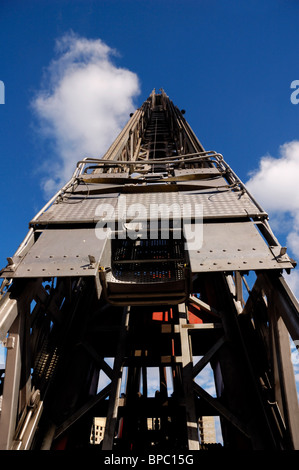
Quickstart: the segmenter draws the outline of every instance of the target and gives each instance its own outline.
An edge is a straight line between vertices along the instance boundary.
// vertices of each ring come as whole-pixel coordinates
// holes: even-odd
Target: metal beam
[[[271,310],[270,325],[272,336],[273,358],[273,363],[275,390],[275,396],[284,419],[285,425],[289,431],[289,435],[292,442],[291,445],[295,450],[299,450],[299,411],[298,400],[293,367],[291,360],[291,355],[289,335],[283,319],[283,314],[280,308],[280,302],[278,298],[282,293],[273,290],[269,298],[269,309]]]
[[[3,392],[2,407],[0,418],[0,450],[10,450],[12,446],[18,414],[18,406],[21,371],[22,360],[21,356],[22,346],[22,337],[24,329],[24,319],[20,310],[20,312],[10,329],[10,333],[6,341],[7,353],[4,386]]]
[[[120,392],[125,355],[125,344],[130,314],[130,308],[124,308],[117,352],[114,362],[113,371],[113,376],[111,384],[111,391],[109,397],[109,403],[103,445],[103,450],[112,450],[115,434],[120,396]]]
[[[198,431],[198,423],[195,409],[193,385],[192,372],[193,366],[189,338],[188,329],[183,327],[187,324],[187,308],[185,304],[178,305],[181,346],[182,354],[182,373],[185,405],[186,411],[186,419],[188,439],[188,446],[189,450],[199,450]]]

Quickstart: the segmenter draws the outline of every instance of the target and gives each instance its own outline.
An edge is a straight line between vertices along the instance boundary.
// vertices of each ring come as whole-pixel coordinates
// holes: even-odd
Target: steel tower
[[[154,92],[135,112],[103,158],[87,158],[79,161],[71,179],[30,222],[27,236],[1,273],[0,338],[7,350],[6,363],[1,378],[0,449],[74,449],[91,447],[90,439],[94,418],[101,418],[104,425],[103,439],[98,448],[122,452],[155,450],[164,451],[199,450],[209,448],[200,438],[198,420],[204,416],[220,416],[224,449],[299,449],[298,403],[289,340],[299,341],[299,310],[297,301],[282,276],[296,266],[271,231],[267,215],[219,153],[205,150],[180,111],[163,91]],[[210,392],[199,379],[208,364],[213,372],[215,392]],[[154,394],[151,387],[152,371],[159,373]]]

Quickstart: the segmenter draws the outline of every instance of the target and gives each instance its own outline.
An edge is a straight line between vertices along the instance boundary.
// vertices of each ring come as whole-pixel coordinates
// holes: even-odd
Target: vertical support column
[[[142,366],[142,377],[143,395],[145,397],[147,397],[148,392],[147,379],[147,370],[146,366]],[[143,358],[145,358],[144,351],[143,353]]]
[[[273,363],[275,387],[275,396],[283,416],[287,430],[289,431],[289,435],[292,442],[291,444],[295,450],[299,450],[299,411],[297,394],[293,368],[291,360],[290,341],[288,332],[283,320],[277,307],[279,303],[277,299],[278,293],[273,291],[270,296],[271,322],[271,330],[273,354]]]
[[[3,341],[5,339],[7,331],[9,330],[13,322],[16,318],[18,313],[18,309],[17,300],[13,298],[10,298],[11,294],[9,292],[0,300],[0,341]]]
[[[117,418],[120,395],[121,384],[124,360],[125,350],[125,343],[129,320],[130,307],[125,307],[124,309],[121,327],[119,342],[117,351],[114,363],[112,383],[111,390],[109,398],[109,402],[106,423],[105,432],[102,449],[105,450],[112,450]]]
[[[22,345],[23,323],[21,313],[20,311],[10,330],[10,333],[6,341],[7,353],[5,375],[3,393],[2,409],[0,419],[0,450],[10,450],[12,445],[16,425],[18,408],[19,395],[21,372],[21,353]]]
[[[134,130],[131,130],[130,135],[130,158],[127,160],[133,161],[134,153]]]
[[[160,394],[161,398],[163,401],[167,400],[167,381],[166,368],[163,366],[159,366],[160,387]]]
[[[187,325],[187,313],[185,304],[179,304],[179,324],[181,344],[182,366],[182,375],[184,395],[185,402],[188,445],[189,450],[199,450],[198,426],[194,398],[194,392],[192,371],[193,367],[192,356],[190,349],[189,337]]]

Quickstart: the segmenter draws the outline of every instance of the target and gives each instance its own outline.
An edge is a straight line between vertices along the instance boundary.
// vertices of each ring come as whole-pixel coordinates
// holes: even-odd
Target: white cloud
[[[277,235],[282,234],[286,237],[286,243],[291,256],[299,262],[299,194],[298,187],[299,165],[299,141],[294,141],[283,144],[280,148],[280,154],[279,158],[275,158],[269,155],[262,157],[260,163],[258,170],[255,171],[247,182],[246,187],[269,214],[270,218],[270,224],[274,231]],[[296,296],[299,297],[299,275],[297,269],[287,278],[288,282]]]
[[[104,154],[129,118],[130,112],[134,111],[136,107],[133,102],[134,98],[139,94],[139,84],[137,75],[129,70],[117,67],[112,61],[112,57],[117,55],[116,51],[112,49],[99,39],[92,40],[80,37],[70,32],[57,41],[56,46],[57,57],[45,71],[44,81],[46,85],[38,92],[31,104],[39,121],[39,130],[42,136],[54,142],[54,151],[51,161],[46,161],[42,171],[52,174],[43,179],[43,188],[47,196],[53,195],[54,191],[58,189],[69,180],[75,168],[77,161],[87,156],[100,158]]]
[[[269,212],[283,213],[288,212],[296,216],[299,211],[299,192],[297,191],[299,168],[299,141],[294,141],[285,144],[280,147],[280,158],[274,158],[271,156],[265,156],[261,158],[259,169],[253,173],[246,185],[251,192],[257,197]]]

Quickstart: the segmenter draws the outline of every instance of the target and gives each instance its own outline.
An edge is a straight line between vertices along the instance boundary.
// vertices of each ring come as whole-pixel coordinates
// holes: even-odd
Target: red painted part
[[[173,313],[171,308],[169,311],[153,312],[152,316],[152,320],[157,321],[162,321],[166,322],[170,321],[173,317]]]
[[[66,435],[64,436],[62,436],[59,440],[55,441],[54,445],[53,446],[53,450],[65,450],[67,445],[68,436]]]
[[[189,307],[188,311],[189,321],[190,324],[196,324],[203,323],[202,319],[200,317],[200,307],[196,305],[192,304]],[[155,321],[162,321],[166,322],[171,321],[169,320],[173,318],[173,313],[171,308],[169,312],[167,311],[153,312],[152,316],[152,320]]]
[[[200,307],[194,304],[190,304],[188,309],[189,319],[189,323],[194,324],[204,323],[200,317]]]

